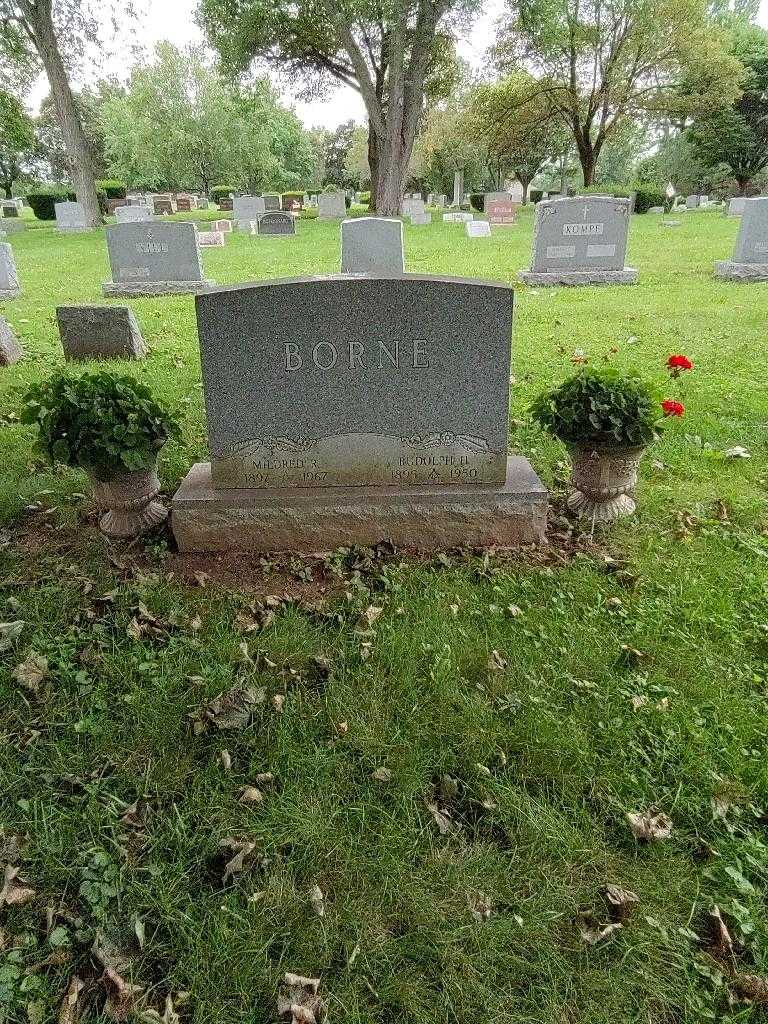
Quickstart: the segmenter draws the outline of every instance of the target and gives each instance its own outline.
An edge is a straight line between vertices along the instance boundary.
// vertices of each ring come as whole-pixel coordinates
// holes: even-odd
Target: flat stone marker
[[[128,307],[86,305],[59,307],[55,310],[65,359],[73,361],[96,359],[143,359],[147,350],[138,324],[133,313]]]
[[[663,206],[653,206],[648,209],[647,213],[652,214],[663,214],[665,211]]]
[[[485,202],[485,212],[490,224],[498,226],[509,226],[515,224],[520,204],[512,201],[510,197],[502,198],[487,198]]]
[[[155,217],[152,211],[148,206],[142,205],[127,205],[116,208],[115,213],[117,223],[126,223],[152,221]]]
[[[715,262],[715,276],[722,279],[741,281],[768,281],[768,196],[744,200],[744,209],[734,250],[733,260]]]
[[[216,232],[231,233],[233,230],[233,221],[228,219],[224,219],[211,222],[211,230]]]
[[[252,222],[256,221],[261,214],[265,212],[265,201],[263,197],[249,196],[238,196],[233,198],[233,220],[238,229],[250,231]]]
[[[252,233],[259,235],[296,235],[296,222],[292,214],[284,211],[267,211],[259,216],[252,227]]]
[[[336,193],[321,193],[318,197],[318,219],[323,220],[344,219],[347,215],[344,193],[338,192]]]
[[[465,226],[467,237],[491,237],[491,226],[489,222],[485,220],[474,220],[466,222]]]
[[[520,273],[521,280],[533,285],[635,284],[637,280],[637,270],[624,266],[629,227],[631,199],[623,198],[588,196],[541,201],[536,208],[531,269]]]
[[[194,466],[173,500],[173,528],[180,550],[331,550],[341,544],[374,544],[385,538],[400,546],[432,550],[455,546],[506,546],[543,539],[548,495],[525,459],[507,456],[512,302],[512,289],[492,282],[418,276],[332,276],[265,282],[211,292],[196,299],[211,462]]]
[[[1,315],[0,318],[0,366],[6,367],[14,364],[23,358],[23,349],[14,334],[9,325]]]
[[[403,224],[401,220],[392,218],[362,217],[343,221],[341,227],[341,271],[346,274],[365,274],[369,273],[404,274]]]
[[[726,211],[726,215],[730,217],[739,217],[743,215],[746,201],[747,201],[746,197],[735,197],[730,199]]]
[[[10,244],[6,243],[0,243],[0,299],[12,299],[21,296],[21,290],[14,257]]]
[[[83,232],[88,230],[86,223],[84,210],[82,204],[75,202],[68,202],[56,203],[54,206],[57,229],[61,232]]]
[[[456,211],[443,214],[443,222],[448,223],[466,223],[474,220],[474,216],[472,213],[465,211]]]
[[[111,282],[103,285],[104,296],[122,297],[196,293],[209,290],[215,283],[204,279],[195,223],[188,222],[168,222],[121,224],[108,227],[106,232],[108,249],[113,278]]]
[[[20,220],[6,219],[2,219],[0,222],[0,232],[9,235],[19,233],[26,230],[26,225],[24,221]]]
[[[198,231],[197,237],[198,243],[201,247],[225,247],[226,234],[222,231]]]
[[[281,207],[281,197],[277,194],[263,194],[263,212],[268,211],[279,211]]]

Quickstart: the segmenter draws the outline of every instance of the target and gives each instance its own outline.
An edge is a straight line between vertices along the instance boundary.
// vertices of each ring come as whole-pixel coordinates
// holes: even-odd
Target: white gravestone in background
[[[57,229],[62,232],[80,232],[88,230],[86,223],[84,208],[81,203],[68,201],[54,204]]]
[[[392,218],[363,217],[343,221],[341,227],[341,265],[342,273],[381,273],[404,274],[403,226],[401,220]]]

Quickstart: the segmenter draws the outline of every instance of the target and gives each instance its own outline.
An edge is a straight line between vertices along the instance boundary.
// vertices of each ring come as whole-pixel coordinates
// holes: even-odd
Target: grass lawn
[[[526,455],[553,492],[551,546],[516,558],[458,552],[425,561],[382,550],[290,559],[179,559],[164,534],[132,547],[109,547],[98,534],[85,475],[44,465],[17,419],[22,389],[62,364],[55,305],[98,302],[109,273],[103,233],[61,236],[45,226],[10,237],[25,294],[1,309],[26,348],[26,360],[0,372],[0,621],[25,623],[0,656],[0,861],[19,868],[4,897],[17,898],[20,877],[34,893],[0,909],[0,1024],[55,1022],[66,991],[85,1021],[129,1009],[171,1024],[271,1024],[286,971],[319,978],[332,1021],[348,1024],[647,1024],[762,1020],[768,1000],[768,759],[768,285],[715,282],[712,261],[730,256],[739,221],[702,211],[669,228],[651,215],[633,217],[628,263],[641,271],[637,287],[516,290],[511,448]],[[644,460],[637,518],[591,538],[559,515],[567,474],[566,451],[530,426],[526,410],[535,393],[570,374],[574,352],[663,381],[666,356],[682,351],[696,363],[681,388],[687,410]],[[168,494],[207,448],[192,298],[131,300],[151,352],[146,362],[125,365],[184,416],[184,439],[163,452],[160,471]],[[512,280],[529,262],[532,216],[527,210],[516,227],[470,241],[460,225],[405,226],[408,271]],[[221,283],[337,271],[339,225],[301,220],[296,238],[234,237],[203,254],[206,275]],[[633,837],[625,815],[650,809],[671,817],[671,837],[644,845]],[[593,946],[586,939],[624,916],[605,897],[606,884],[637,894],[635,910]],[[208,703],[237,686],[232,709]],[[722,453],[740,444],[752,458],[728,459]]]

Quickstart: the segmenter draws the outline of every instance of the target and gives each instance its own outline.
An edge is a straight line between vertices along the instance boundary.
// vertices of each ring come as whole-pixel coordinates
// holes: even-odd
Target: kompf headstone
[[[333,275],[219,289],[196,299],[211,463],[194,466],[173,500],[173,528],[180,550],[331,550],[342,544],[372,545],[386,538],[397,545],[428,550],[534,542],[543,538],[547,493],[524,458],[507,456],[512,296],[509,286],[488,282],[414,276]]]
[[[284,211],[271,210],[259,215],[252,229],[252,233],[259,235],[296,235],[296,220],[292,214]]]
[[[346,274],[360,274],[375,273],[404,274],[403,228],[402,221],[392,218],[362,217],[343,221],[341,227],[341,271]]]
[[[56,203],[54,206],[57,229],[61,232],[71,233],[74,232],[83,232],[88,230],[86,223],[84,208],[79,202],[67,202]]]
[[[115,225],[107,228],[107,243],[113,280],[103,286],[104,296],[128,296],[196,293],[210,289],[215,283],[204,279],[195,223],[188,222],[158,222],[149,224],[139,223]]]
[[[6,243],[0,243],[0,299],[12,299],[21,296],[21,290],[14,257],[10,244]]]
[[[0,366],[6,367],[15,364],[23,358],[23,350],[21,346],[9,325],[1,315],[0,318]]]
[[[133,313],[128,307],[84,305],[58,307],[56,312],[59,331],[65,358],[74,361],[117,358],[128,359],[143,359],[146,354],[146,347],[138,324]]]
[[[522,280],[532,285],[633,284],[637,282],[637,270],[624,266],[630,215],[630,200],[626,198],[588,196],[541,201],[536,208],[531,269],[519,275]]]
[[[768,197],[745,199],[744,210],[742,215],[732,260],[715,262],[715,276],[722,279],[742,281],[768,281]]]

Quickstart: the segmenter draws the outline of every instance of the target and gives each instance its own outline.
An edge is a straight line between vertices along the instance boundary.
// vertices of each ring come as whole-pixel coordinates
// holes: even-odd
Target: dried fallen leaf
[[[383,612],[384,608],[378,606],[370,605],[361,613],[358,621],[357,628],[365,630],[371,629]]]
[[[633,708],[636,711],[648,704],[648,700],[647,696],[643,695],[634,695],[631,700]]]
[[[266,698],[266,689],[237,685],[226,693],[218,696],[198,710],[188,716],[193,724],[194,735],[200,735],[212,726],[220,730],[243,730],[249,725],[255,710]]]
[[[622,928],[622,924],[617,922],[603,925],[597,922],[595,918],[590,914],[582,914],[579,919],[579,930],[583,941],[589,945],[595,945],[603,941]]]
[[[77,976],[73,976],[70,981],[59,1011],[58,1024],[77,1024],[80,1015],[79,1013],[78,1000],[84,984]]]
[[[128,982],[112,968],[107,967],[102,978],[103,983],[107,991],[107,998],[104,1008],[104,1015],[115,1021],[123,1021],[133,1012],[136,996],[143,991],[141,987]]]
[[[440,808],[436,802],[425,801],[425,805],[431,814],[440,834],[445,835],[449,834],[455,827],[447,810]]]
[[[605,888],[605,895],[608,902],[610,904],[612,916],[616,922],[624,922],[630,915],[639,903],[639,898],[636,893],[612,884],[607,884]]]
[[[9,650],[21,634],[26,623],[22,620],[17,620],[12,622],[0,623],[0,653]]]
[[[715,958],[721,961],[733,960],[734,948],[733,941],[728,928],[723,919],[719,908],[716,904],[709,913],[710,951]]]
[[[259,804],[263,802],[263,793],[257,788],[253,786],[246,786],[241,789],[241,794],[239,798],[239,802],[245,804]]]
[[[26,657],[25,661],[16,666],[13,672],[13,677],[25,688],[35,692],[48,674],[48,659],[41,655],[33,652]]]
[[[626,817],[633,835],[638,840],[648,842],[665,840],[670,837],[672,829],[672,821],[665,813],[648,810],[637,813],[628,813]]]
[[[224,770],[226,771],[230,771],[232,767],[232,759],[230,754],[227,749],[222,749],[219,754],[219,759]]]
[[[254,841],[229,838],[222,841],[219,845],[226,855],[232,855],[225,865],[223,876],[224,885],[231,878],[246,871],[257,862],[257,845]]]
[[[390,782],[393,778],[393,774],[391,770],[385,767],[380,767],[372,772],[371,776],[374,780],[386,783]]]
[[[8,864],[5,866],[3,887],[0,891],[0,908],[6,905],[22,906],[35,898],[36,893],[19,874],[21,868]]]
[[[278,998],[277,1011],[280,1018],[293,1024],[321,1024],[325,1019],[327,1010],[325,1004],[318,994],[320,979],[314,979],[288,973],[284,976],[283,989]]]
[[[162,1015],[156,1009],[148,1009],[143,1011],[139,1016],[139,1020],[147,1024],[180,1024],[180,1018],[175,1010],[172,996],[169,992],[165,999],[164,1011]]]
[[[275,711],[281,714],[284,708],[285,699],[285,695],[281,694],[275,694],[272,698],[272,704]]]
[[[314,911],[319,917],[323,917],[325,913],[325,908],[324,895],[319,886],[315,884],[310,891],[310,903]]]
[[[189,621],[189,627],[193,632],[197,632],[202,628],[203,622],[202,618],[199,613],[192,616]]]
[[[768,979],[761,976],[750,974],[737,974],[734,979],[733,986],[737,994],[742,999],[760,1005],[764,1005],[768,1004]]]
[[[468,906],[471,914],[477,923],[482,923],[490,919],[492,914],[493,906],[491,902],[481,894],[476,899],[468,901]]]
[[[347,721],[342,721],[337,723],[335,727],[336,731],[339,735],[345,735],[349,729],[349,725]]]
[[[490,653],[487,664],[488,671],[493,672],[504,672],[508,666],[508,661],[498,652],[500,651],[494,649]]]

